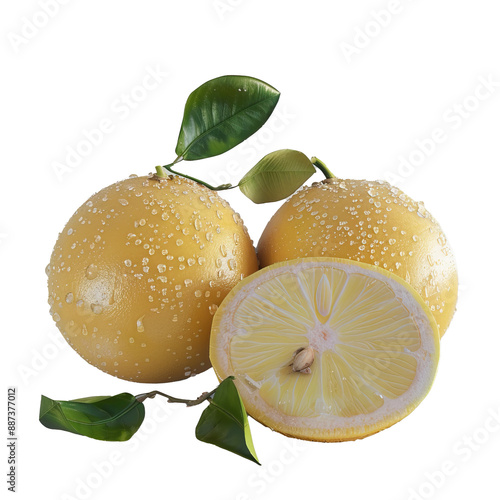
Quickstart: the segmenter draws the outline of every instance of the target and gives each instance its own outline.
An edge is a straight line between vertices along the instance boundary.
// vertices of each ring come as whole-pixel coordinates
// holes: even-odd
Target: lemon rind
[[[210,358],[216,374],[220,380],[234,374],[229,365],[228,347],[232,336],[228,330],[237,307],[254,288],[264,281],[280,274],[287,268],[298,270],[323,264],[329,265],[352,272],[357,270],[388,283],[405,305],[409,306],[421,333],[422,346],[416,353],[418,364],[415,378],[406,392],[396,399],[386,400],[380,408],[367,415],[357,415],[353,417],[328,416],[300,417],[285,415],[266,403],[258,393],[257,388],[252,389],[250,384],[237,377],[235,381],[249,415],[268,427],[288,436],[308,440],[329,442],[353,440],[367,437],[393,425],[407,416],[419,405],[428,393],[435,378],[439,356],[439,338],[438,327],[431,311],[416,291],[405,281],[389,271],[368,264],[343,259],[319,257],[315,258],[303,258],[277,263],[260,270],[238,283],[225,298],[214,317],[210,342]]]

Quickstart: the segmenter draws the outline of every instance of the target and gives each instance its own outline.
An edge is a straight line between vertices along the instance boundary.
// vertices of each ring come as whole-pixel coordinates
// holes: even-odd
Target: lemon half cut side
[[[210,358],[219,380],[232,374],[248,413],[259,422],[285,435],[314,441],[341,441],[362,438],[393,425],[413,411],[429,392],[436,372],[439,356],[439,336],[437,324],[430,310],[416,292],[403,280],[391,273],[377,267],[343,259],[321,258],[305,258],[274,264],[242,280],[225,298],[214,317],[210,343]]]

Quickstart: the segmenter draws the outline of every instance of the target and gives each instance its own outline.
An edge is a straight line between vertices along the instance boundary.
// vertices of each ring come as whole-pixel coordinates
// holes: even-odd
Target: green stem
[[[182,157],[178,157],[173,163],[163,166],[156,166],[156,173],[157,177],[161,178],[165,178],[168,176],[167,172],[189,179],[202,185],[213,191],[220,191],[237,188],[237,186],[233,186],[230,184],[225,184],[217,186],[213,186],[203,181],[193,177],[186,174],[181,173],[173,169],[172,166],[184,159]]]
[[[165,178],[169,176],[168,175],[167,171],[170,171],[170,167],[183,160],[183,156],[178,156],[172,163],[166,166],[157,166],[155,167],[156,171],[156,175],[161,178]]]
[[[200,404],[210,398],[214,394],[216,389],[209,392],[205,392],[195,400],[191,400],[173,397],[166,394],[162,392],[156,390],[148,393],[140,394],[135,397],[138,402],[142,402],[148,398],[153,398],[157,395],[167,398],[168,402],[173,403],[183,403],[187,406],[194,406]]]
[[[336,177],[328,168],[322,161],[315,157],[312,157],[311,160],[312,164],[318,168],[324,174],[327,179],[331,178],[335,179]]]

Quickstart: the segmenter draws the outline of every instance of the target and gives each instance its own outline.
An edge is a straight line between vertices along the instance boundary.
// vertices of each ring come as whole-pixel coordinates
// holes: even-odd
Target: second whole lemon
[[[140,382],[165,382],[179,380],[206,370],[211,366],[208,357],[209,334],[213,316],[219,304],[235,284],[258,269],[256,253],[242,220],[218,194],[195,182],[183,178],[171,176],[164,178],[135,176],[107,187],[94,195],[75,212],[59,236],[47,267],[49,296],[52,317],[69,344],[87,361],[105,372],[124,379]]]
[[[348,259],[378,266],[401,277],[417,291],[433,313],[442,336],[448,328],[456,307],[458,284],[457,270],[454,255],[445,234],[438,223],[421,202],[416,202],[399,189],[386,182],[332,178],[313,184],[298,191],[281,206],[266,226],[257,247],[261,268],[282,261],[305,257],[332,257]]]

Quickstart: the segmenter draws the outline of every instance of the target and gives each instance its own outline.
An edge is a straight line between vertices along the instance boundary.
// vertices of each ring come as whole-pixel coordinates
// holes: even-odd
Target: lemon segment
[[[400,420],[416,407],[428,391],[435,375],[439,353],[439,332],[432,313],[415,291],[400,278],[373,266],[340,259],[309,258],[275,264],[250,276],[235,287],[221,305],[214,319],[211,337],[210,357],[219,379],[233,374],[248,412],[261,422],[285,434],[303,438],[329,441],[359,438],[374,433]],[[314,360],[306,371],[294,371],[291,367],[295,354],[304,347],[313,348]]]

